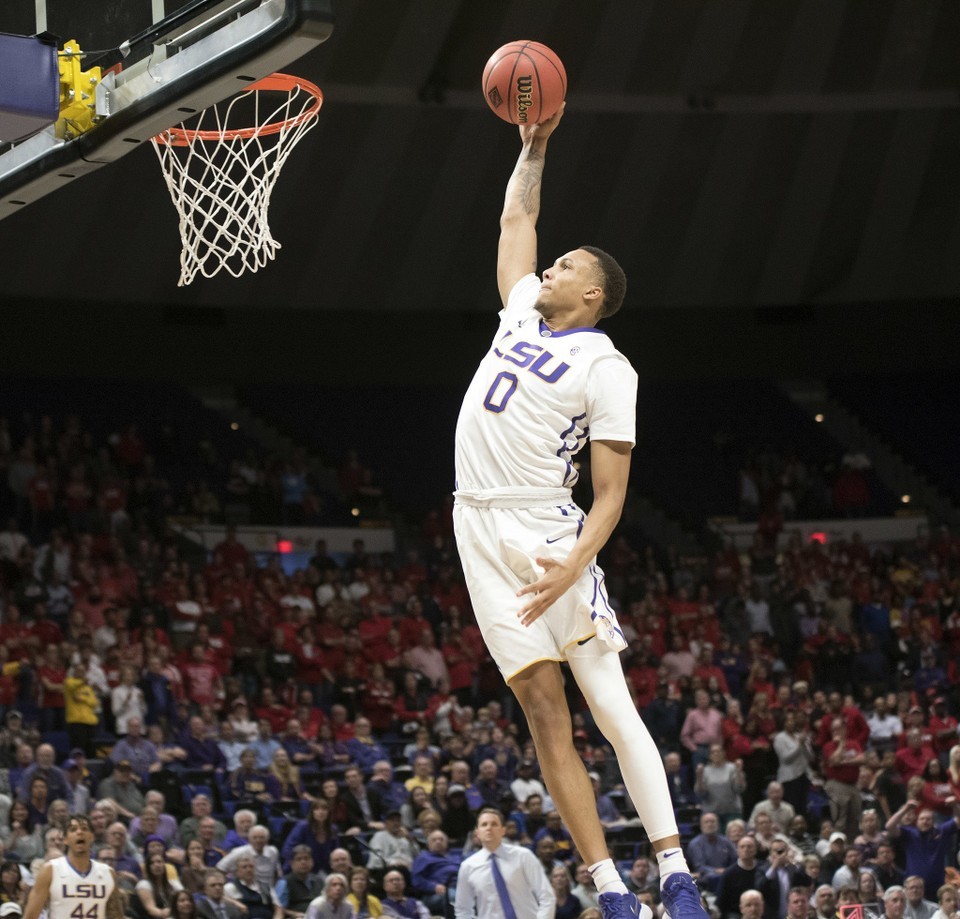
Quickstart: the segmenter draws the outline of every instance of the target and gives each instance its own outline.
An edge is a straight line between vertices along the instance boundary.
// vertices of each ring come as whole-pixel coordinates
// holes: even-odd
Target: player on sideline
[[[123,895],[116,881],[113,869],[104,863],[93,860],[90,854],[94,833],[90,819],[84,814],[72,814],[69,819],[65,840],[66,854],[44,864],[39,871],[24,912],[24,919],[38,919],[43,908],[47,906],[49,919],[124,919]]]
[[[546,143],[562,118],[563,108],[544,124],[520,126],[522,150],[505,192],[496,276],[503,305],[498,330],[465,395],[457,425],[455,533],[470,595],[484,639],[528,720],[547,787],[595,881],[604,919],[638,916],[638,900],[625,887],[608,852],[589,777],[573,746],[571,717],[566,705],[559,662],[566,659],[600,730],[615,749],[627,787],[658,856],[663,901],[671,919],[702,919],[706,915],[685,861],[658,748],[639,717],[628,690],[618,653],[627,646],[608,601],[596,556],[620,519],[635,436],[637,374],[595,324],[620,309],[627,281],[613,257],[591,246],[566,253],[536,278],[537,226]],[[572,502],[571,489],[577,477],[572,458],[590,436],[594,501],[587,515]]]

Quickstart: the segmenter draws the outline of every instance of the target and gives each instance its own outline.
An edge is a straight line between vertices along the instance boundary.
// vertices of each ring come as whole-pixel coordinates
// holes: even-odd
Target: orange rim
[[[312,96],[313,100],[305,110],[290,118],[283,119],[260,126],[223,130],[200,130],[172,127],[156,136],[155,141],[171,146],[190,146],[197,140],[216,142],[272,135],[294,127],[315,116],[323,103],[323,92],[313,83],[297,76],[281,73],[275,73],[248,85],[242,92],[292,92],[299,88]]]

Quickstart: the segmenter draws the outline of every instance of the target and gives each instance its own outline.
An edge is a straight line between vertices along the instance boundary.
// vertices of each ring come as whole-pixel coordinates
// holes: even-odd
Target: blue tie
[[[497,861],[496,855],[491,852],[490,859],[491,869],[494,881],[504,914],[505,919],[517,919],[516,914],[507,889],[506,883],[500,870]]]

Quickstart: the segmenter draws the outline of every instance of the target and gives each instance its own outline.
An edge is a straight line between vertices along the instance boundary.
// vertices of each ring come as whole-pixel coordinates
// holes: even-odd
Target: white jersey
[[[482,361],[465,395],[458,421],[456,439],[456,483],[458,492],[481,496],[493,490],[570,489],[579,477],[572,460],[588,438],[635,443],[637,374],[601,329],[578,328],[552,333],[534,308],[541,282],[534,273],[520,279],[510,293],[492,347]]]
[[[88,871],[82,875],[69,862],[67,856],[62,856],[49,861],[52,869],[48,914],[51,919],[106,919],[106,903],[113,891],[115,883],[112,869],[104,863],[92,860]]]

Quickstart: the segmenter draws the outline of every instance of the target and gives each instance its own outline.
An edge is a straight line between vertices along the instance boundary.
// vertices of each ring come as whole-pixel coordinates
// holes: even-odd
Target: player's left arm
[[[591,442],[591,463],[594,500],[574,549],[564,560],[538,558],[535,563],[546,570],[539,579],[518,591],[518,596],[532,596],[517,615],[523,625],[529,625],[542,615],[577,581],[584,569],[606,543],[620,519],[629,477],[632,444],[624,441],[595,440]]]

